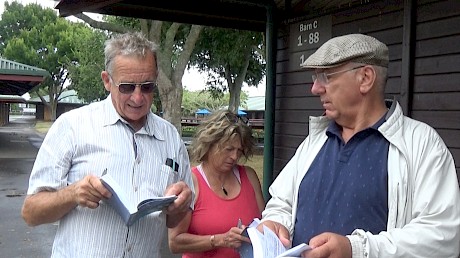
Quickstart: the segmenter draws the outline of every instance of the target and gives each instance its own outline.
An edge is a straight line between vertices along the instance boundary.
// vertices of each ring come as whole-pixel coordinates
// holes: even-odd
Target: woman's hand
[[[219,247],[230,248],[236,249],[240,247],[243,241],[246,242],[250,243],[250,239],[249,238],[242,235],[240,234],[243,232],[244,228],[232,227],[229,231],[223,234],[221,234],[215,235],[215,247]]]

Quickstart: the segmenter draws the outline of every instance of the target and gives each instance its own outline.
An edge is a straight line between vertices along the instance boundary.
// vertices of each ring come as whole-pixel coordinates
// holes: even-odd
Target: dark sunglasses
[[[119,91],[124,94],[130,94],[134,92],[136,86],[139,86],[141,90],[142,93],[152,93],[155,88],[156,88],[157,84],[154,82],[146,82],[142,83],[120,83],[115,85],[119,88]]]
[[[240,121],[245,124],[247,125],[249,121],[249,119],[247,117],[238,115],[231,113],[226,113],[225,116],[228,121],[232,123],[238,123]]]
[[[142,83],[121,83],[115,84],[118,88],[121,93],[125,94],[129,94],[133,93],[137,85],[138,86],[139,86],[141,90],[142,93],[152,93],[157,86],[158,85],[154,82],[144,82]],[[111,81],[113,82],[111,75],[109,75]]]

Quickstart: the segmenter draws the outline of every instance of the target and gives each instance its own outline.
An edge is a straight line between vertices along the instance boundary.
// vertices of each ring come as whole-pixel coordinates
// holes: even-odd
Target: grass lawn
[[[261,183],[263,182],[263,155],[254,155],[251,159],[244,163],[241,164],[243,164],[252,167],[256,172],[258,176]]]
[[[41,121],[37,121],[35,125],[35,128],[37,132],[42,133],[46,133],[52,124],[54,122]]]

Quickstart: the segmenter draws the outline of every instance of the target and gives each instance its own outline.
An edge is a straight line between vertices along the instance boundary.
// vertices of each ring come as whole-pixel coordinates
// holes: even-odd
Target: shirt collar
[[[145,134],[154,137],[159,140],[165,140],[165,134],[160,130],[161,126],[159,122],[160,118],[155,115],[150,111],[147,115],[146,124],[136,133],[141,134]],[[103,102],[103,110],[104,114],[106,114],[103,118],[103,126],[109,126],[114,125],[119,122],[128,125],[125,119],[120,116],[113,105],[110,93],[107,98]]]
[[[327,135],[332,134],[341,137],[341,132],[342,128],[336,122],[332,120],[330,122],[326,132]],[[386,121],[386,117],[388,112],[388,110],[377,122],[368,128],[367,128],[362,131],[369,129],[373,129],[377,131],[378,131],[378,128]]]
[[[103,125],[106,126],[113,125],[117,123],[120,119],[123,119],[121,117],[116,110],[112,102],[112,98],[110,94],[109,94],[106,99],[102,101],[103,107],[103,114],[105,114],[103,117]]]

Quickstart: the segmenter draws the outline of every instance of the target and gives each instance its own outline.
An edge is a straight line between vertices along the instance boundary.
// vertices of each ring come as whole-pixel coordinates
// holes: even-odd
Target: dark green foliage
[[[89,33],[81,37],[76,41],[77,49],[75,53],[76,61],[69,67],[70,77],[72,84],[72,88],[75,89],[79,97],[89,103],[97,100],[104,99],[108,94],[103,85],[100,74],[104,69],[104,43],[107,38],[106,33],[95,30],[91,33]]]
[[[49,103],[44,103],[51,111],[51,118],[53,121],[56,117],[56,107],[59,97],[62,92],[69,84],[69,71],[70,67],[77,64],[80,58],[78,55],[82,40],[91,38],[93,31],[82,23],[73,23],[63,18],[58,17],[55,11],[49,8],[43,8],[36,4],[32,4],[25,6],[14,2],[10,5],[6,3],[4,12],[0,24],[0,36],[2,44],[2,56],[10,60],[37,67],[47,70],[52,75],[41,84],[38,93],[42,96],[46,94],[49,96]],[[90,44],[85,46],[89,48]]]
[[[233,82],[238,75],[242,72],[245,64],[245,60],[249,58],[249,64],[246,76],[244,80],[248,85],[257,86],[265,75],[265,64],[264,57],[260,54],[263,43],[263,34],[258,32],[246,31],[231,29],[227,29],[211,27],[206,27],[203,31],[200,39],[195,48],[190,64],[197,67],[201,72],[212,72],[208,79],[208,87],[215,90],[222,88],[227,91],[222,82],[229,79]]]

